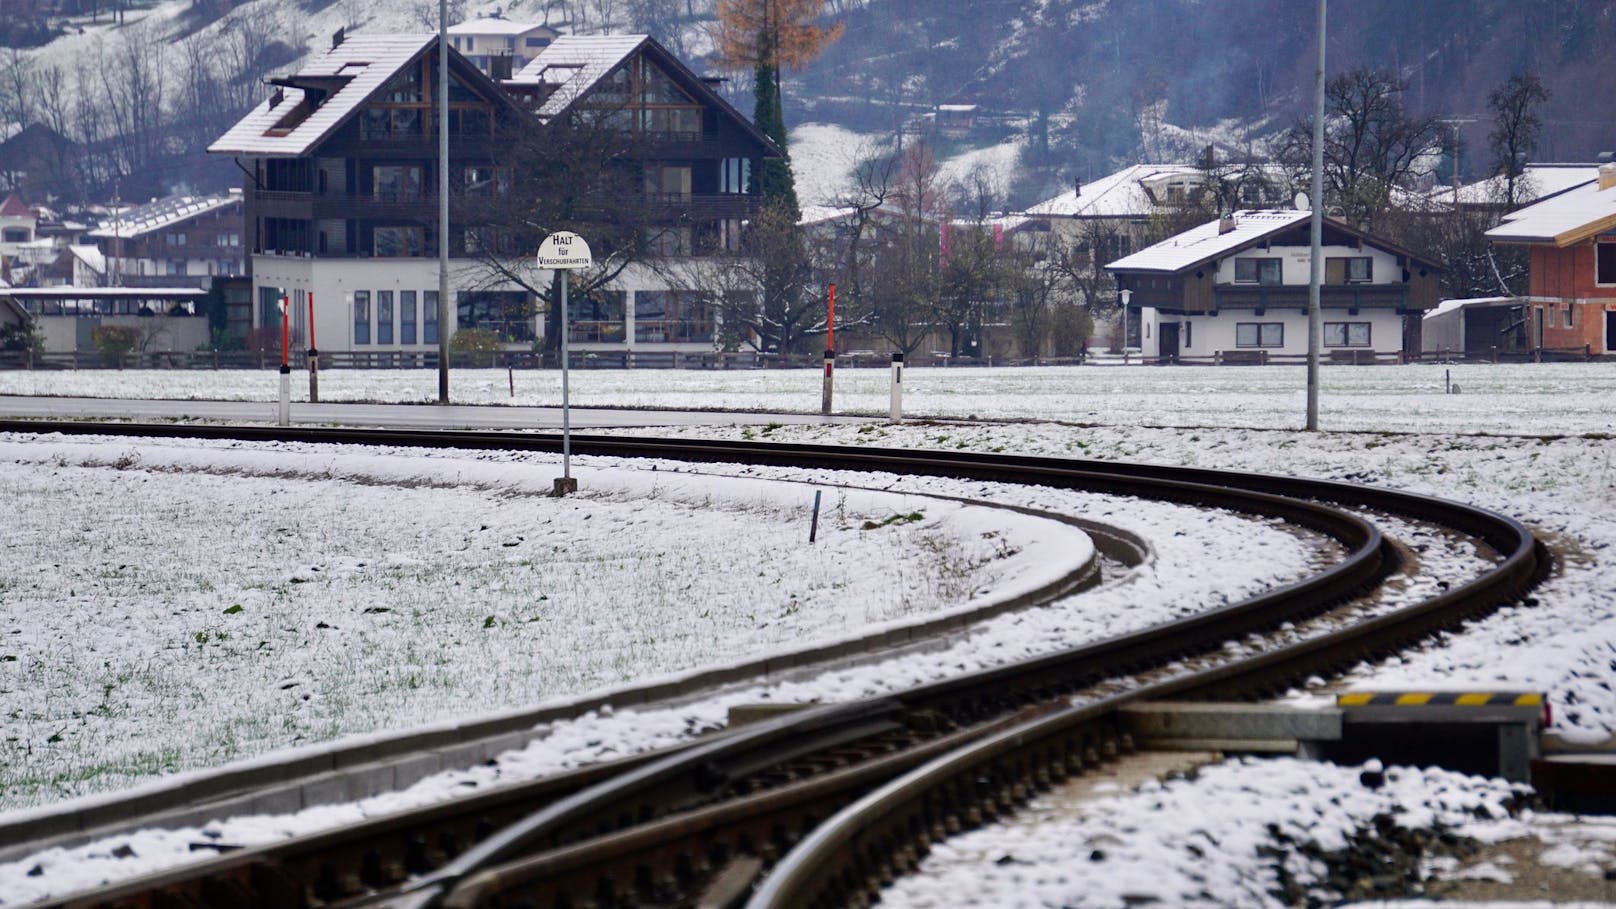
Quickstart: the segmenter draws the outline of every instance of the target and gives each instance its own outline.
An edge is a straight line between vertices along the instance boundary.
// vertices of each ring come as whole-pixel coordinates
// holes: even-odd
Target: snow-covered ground
[[[910,417],[1012,419],[1109,425],[1301,429],[1305,414],[1305,370],[1298,366],[1240,367],[1083,367],[1029,368],[907,368],[904,373],[904,413]],[[1326,367],[1321,371],[1321,428],[1337,430],[1534,434],[1616,433],[1616,362],[1582,364]],[[662,371],[651,381],[644,370],[573,370],[570,385],[570,402],[581,407],[703,408],[818,413],[822,378],[816,370]],[[153,371],[0,372],[0,394],[275,401],[279,386],[275,371]],[[438,374],[429,370],[325,370],[320,377],[321,401],[435,402]],[[558,371],[518,371],[512,396],[504,370],[453,370],[450,396],[455,403],[559,406],[562,397]],[[887,415],[890,385],[888,368],[837,370],[834,409],[839,413]],[[293,382],[294,405],[304,392]]]
[[[1513,514],[1544,534],[1562,558],[1561,568],[1531,600],[1386,664],[1359,667],[1351,683],[1380,686],[1505,686],[1548,690],[1561,734],[1593,742],[1616,730],[1616,586],[1607,566],[1616,536],[1616,472],[1612,468],[1616,365],[1452,367],[1461,395],[1443,395],[1444,367],[1326,368],[1322,419],[1326,428],[1361,431],[1301,434],[1300,369],[1220,369],[912,370],[905,376],[909,411],[937,416],[1014,416],[1017,422],[927,422],[818,427],[772,427],[763,437],[787,441],[953,448],[1192,464],[1346,479],[1436,493]],[[1377,813],[1391,813],[1413,824],[1483,805],[1488,816],[1463,828],[1486,839],[1540,828],[1497,816],[1503,785],[1432,772],[1392,769],[1387,789],[1367,790],[1356,769],[1236,763],[1202,770],[1196,781],[1153,787],[1093,813],[1079,824],[958,845],[955,853],[950,904],[1009,905],[1007,892],[1047,886],[1043,905],[1120,906],[1122,882],[1153,886],[1164,904],[1278,905],[1258,896],[1274,865],[1254,844],[1273,843],[1265,824],[1326,844],[1351,833]],[[826,700],[869,694],[909,683],[1163,617],[1130,615],[1130,608],[1170,590],[1190,609],[1277,581],[1303,557],[1276,541],[1259,556],[1218,558],[1219,546],[1248,547],[1247,533],[1137,506],[1040,491],[969,485],[974,495],[1078,513],[1136,528],[1157,544],[1160,564],[1209,566],[1194,590],[1166,587],[1168,572],[1145,571],[1127,584],[1076,598],[1082,609],[1003,616],[949,652],[747,691],[678,709],[606,712],[556,726],[548,739],[493,766],[425,783],[412,792],[298,817],[221,822],[214,832],[230,841],[255,842],[436,797],[431,789],[517,778],[672,741],[721,723],[729,704],[763,699]],[[817,372],[655,373],[656,391],[644,390],[647,374],[576,373],[572,393],[591,404],[735,406],[787,410],[817,409]],[[156,395],[271,399],[276,388],[269,374],[11,374],[0,374],[0,392],[108,394],[95,384],[109,377],[135,395],[187,383],[242,381],[237,388]],[[0,868],[0,892],[26,894],[93,881],[108,873],[122,840]],[[422,400],[434,390],[427,374],[332,374],[334,394],[370,400]],[[885,371],[839,371],[838,409],[885,411]],[[135,851],[153,863],[180,860],[196,831],[143,835]],[[841,485],[888,485],[903,493],[958,491],[958,486],[931,481],[816,476],[811,481]],[[522,377],[521,403],[555,403],[545,373]],[[1597,870],[1614,862],[1607,844],[1568,849]],[[661,430],[670,434],[760,436],[754,427]],[[1179,871],[1140,883],[1143,870],[1165,855]],[[456,400],[476,400],[478,378],[461,373]],[[1216,875],[1204,869],[1211,836],[1219,843]],[[502,374],[486,382],[489,402],[505,396]],[[1007,890],[965,889],[967,881],[1000,882]],[[1104,862],[1090,861],[1097,840],[1106,842]]]

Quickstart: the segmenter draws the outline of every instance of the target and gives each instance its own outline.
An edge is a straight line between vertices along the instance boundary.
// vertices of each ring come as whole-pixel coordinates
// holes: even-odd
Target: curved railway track
[[[749,898],[753,907],[860,904],[884,881],[916,861],[927,843],[998,813],[1037,790],[1131,746],[1118,714],[1125,703],[1169,698],[1236,699],[1258,697],[1397,649],[1517,598],[1547,570],[1547,552],[1516,520],[1458,503],[1345,483],[1161,466],[945,452],[612,437],[573,436],[576,454],[927,475],[1086,490],[1233,510],[1281,520],[1335,540],[1347,555],[1311,577],[1208,612],[1024,662],[973,672],[860,703],[826,705],[726,733],[690,746],[560,780],[548,780],[270,847],[232,852],[195,865],[45,905],[82,907],[327,906],[730,906]],[[1492,557],[1490,569],[1421,602],[1248,655],[1227,655],[1223,643],[1344,610],[1401,569],[1398,550],[1363,513],[1383,512],[1469,538]],[[470,449],[560,451],[559,437],[521,434],[250,427],[9,422],[0,431],[314,442]]]

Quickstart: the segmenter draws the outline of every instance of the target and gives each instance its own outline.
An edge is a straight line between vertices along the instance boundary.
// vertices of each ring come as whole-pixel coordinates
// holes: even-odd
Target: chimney
[[[1081,196],[1082,186],[1080,178],[1074,178],[1074,198],[1080,198]]]
[[[1616,187],[1616,163],[1608,163],[1601,166],[1598,171],[1598,184],[1601,191]]]
[[[504,81],[512,79],[513,65],[513,58],[509,55],[489,56],[488,63],[489,68],[488,75],[495,81]]]
[[[1218,230],[1219,235],[1227,234],[1235,229],[1237,225],[1236,220],[1232,214],[1223,216],[1220,220]]]
[[[345,27],[339,27],[333,34],[331,47],[333,50],[341,46],[345,39]]]

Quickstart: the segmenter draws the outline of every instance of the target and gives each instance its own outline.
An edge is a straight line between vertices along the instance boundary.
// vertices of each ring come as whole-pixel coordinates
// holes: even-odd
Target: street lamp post
[[[1121,345],[1125,364],[1128,364],[1129,342],[1129,320],[1128,311],[1132,293],[1131,289],[1120,289],[1119,294],[1122,310],[1122,334]]]

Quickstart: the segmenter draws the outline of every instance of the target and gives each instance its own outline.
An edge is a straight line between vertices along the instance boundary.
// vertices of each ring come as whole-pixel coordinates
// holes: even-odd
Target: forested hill
[[[1188,160],[1192,148],[1214,139],[1234,146],[1291,124],[1308,104],[1314,64],[1315,3],[1304,0],[1008,0],[874,0],[866,4],[844,4],[845,37],[800,78],[798,118],[837,120],[863,128],[886,127],[901,113],[939,104],[966,103],[1028,117],[1035,150],[1041,152],[1047,123],[1049,164],[1079,172],[1104,171],[1121,162],[1170,156]],[[1410,112],[1464,120],[1489,118],[1486,96],[1520,68],[1536,72],[1553,95],[1540,111],[1545,122],[1538,160],[1587,160],[1616,142],[1616,2],[1601,0],[1339,0],[1329,6],[1327,67],[1330,74],[1361,65],[1392,68],[1409,82],[1404,101]],[[1465,170],[1479,170],[1490,122],[1460,126],[1476,160],[1465,159]]]
[[[1233,150],[1255,145],[1292,123],[1306,105],[1312,76],[1314,2],[1294,0],[825,0],[826,15],[845,24],[843,39],[785,84],[788,123],[826,122],[868,133],[889,133],[944,104],[977,104],[980,126],[965,143],[1026,136],[1024,195],[1140,160],[1187,160],[1209,141]],[[85,143],[118,143],[120,130],[131,130],[118,177],[156,195],[180,180],[229,183],[237,178],[227,162],[208,161],[199,151],[262,94],[264,78],[295,67],[304,54],[323,49],[338,25],[362,31],[424,31],[437,22],[434,0],[21,0],[7,4],[0,35],[13,49],[0,51],[0,139],[38,123]],[[1409,112],[1457,119],[1468,148],[1460,167],[1470,177],[1486,168],[1487,95],[1517,69],[1534,70],[1551,92],[1536,160],[1587,160],[1616,141],[1616,0],[1338,0],[1330,6],[1328,65],[1332,73],[1361,65],[1393,68],[1407,80]],[[452,18],[499,13],[586,33],[648,31],[704,70],[715,0],[451,0]],[[730,86],[739,109],[750,112],[749,73],[735,73]],[[157,109],[136,113],[134,89],[152,89],[142,102]],[[127,22],[107,27],[108,8],[126,11]],[[108,187],[85,185],[83,195],[105,197]]]

